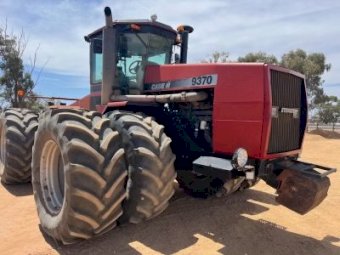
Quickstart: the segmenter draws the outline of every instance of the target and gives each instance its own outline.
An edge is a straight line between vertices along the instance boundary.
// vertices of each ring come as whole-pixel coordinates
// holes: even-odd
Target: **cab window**
[[[160,65],[166,63],[166,59],[167,55],[166,53],[162,53],[160,54],[156,54],[158,55],[151,56],[148,58],[148,62],[156,63],[156,64]]]
[[[117,65],[117,72],[116,76],[120,86],[123,91],[129,87],[133,86],[141,87],[142,85],[145,67],[148,65],[158,65],[169,64],[171,60],[172,47],[174,39],[159,35],[147,32],[143,33],[141,32],[137,33],[133,32],[124,32],[120,34],[119,39],[117,57],[118,62]]]
[[[100,39],[93,39],[91,43],[91,54],[90,58],[91,64],[90,76],[91,82],[92,84],[101,83],[102,81],[103,65],[102,67],[103,62],[102,45],[102,40]]]

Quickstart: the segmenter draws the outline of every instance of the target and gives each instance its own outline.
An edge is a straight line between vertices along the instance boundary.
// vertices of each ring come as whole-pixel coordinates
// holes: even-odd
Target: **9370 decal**
[[[198,85],[211,85],[213,81],[213,76],[211,75],[207,75],[205,76],[193,77],[192,80],[192,84],[193,86]]]
[[[177,80],[162,82],[157,83],[145,84],[144,89],[147,90],[152,90],[152,91],[175,88],[184,87],[201,86],[205,86],[209,85],[213,86],[217,84],[218,76],[217,74],[206,74],[208,75],[203,75],[185,79]]]

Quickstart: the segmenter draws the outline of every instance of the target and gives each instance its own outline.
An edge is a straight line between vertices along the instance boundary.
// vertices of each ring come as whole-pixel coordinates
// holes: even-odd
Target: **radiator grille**
[[[273,153],[277,153],[295,150],[300,148],[303,134],[304,132],[304,128],[302,124],[301,119],[305,118],[305,105],[302,100],[305,100],[304,81],[303,79],[297,76],[287,73],[271,70],[272,107],[273,107],[272,121],[268,151],[269,154]]]

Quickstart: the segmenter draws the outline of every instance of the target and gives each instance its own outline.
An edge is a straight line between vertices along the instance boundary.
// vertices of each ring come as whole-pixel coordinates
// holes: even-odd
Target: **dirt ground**
[[[0,233],[0,254],[139,254],[230,254],[234,255],[269,254],[279,255],[284,254],[320,254],[325,255],[340,254],[340,171],[331,176],[331,186],[328,197],[321,205],[305,216],[301,216],[276,203],[274,190],[261,182],[252,189],[222,198],[211,198],[207,200],[194,199],[178,191],[172,201],[170,206],[164,213],[152,220],[138,225],[129,225],[118,228],[104,235],[92,240],[69,246],[63,246],[46,236],[41,232],[30,185],[6,186],[0,185],[0,214],[1,218]],[[327,139],[317,135],[306,135],[302,157],[304,160],[336,167],[340,170],[340,141],[335,139]]]

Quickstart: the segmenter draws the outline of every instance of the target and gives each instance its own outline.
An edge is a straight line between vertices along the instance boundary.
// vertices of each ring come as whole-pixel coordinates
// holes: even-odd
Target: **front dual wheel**
[[[174,191],[173,182],[176,176],[173,164],[175,159],[170,147],[171,140],[166,136],[161,125],[157,124],[152,118],[137,114],[117,111],[110,114],[109,118],[102,117],[99,113],[69,109],[58,109],[42,113],[33,148],[32,171],[32,181],[34,193],[41,225],[46,232],[55,239],[67,244],[91,237],[105,232],[116,226],[117,222],[130,222],[137,223],[154,217],[165,210]]]
[[[108,119],[102,118],[99,113],[66,109],[46,111],[41,117],[33,148],[32,171],[32,180],[34,195],[41,224],[44,230],[55,239],[61,241],[65,244],[88,238],[105,232],[113,228],[116,224],[118,219],[123,213],[121,205],[126,196],[125,187],[127,173],[124,155],[124,151],[121,147],[120,137],[117,131],[112,130]]]
[[[126,153],[126,159],[128,163],[128,174],[127,191],[128,195],[123,204],[124,214],[121,219],[122,222],[138,223],[152,218],[158,215],[167,208],[169,200],[174,193],[174,181],[176,177],[176,173],[174,167],[175,155],[173,154],[170,146],[171,140],[164,132],[164,126],[158,124],[152,117],[148,117],[141,113],[135,113],[123,111],[115,111],[107,115],[111,122],[111,126],[119,132],[122,138],[122,143]]]

